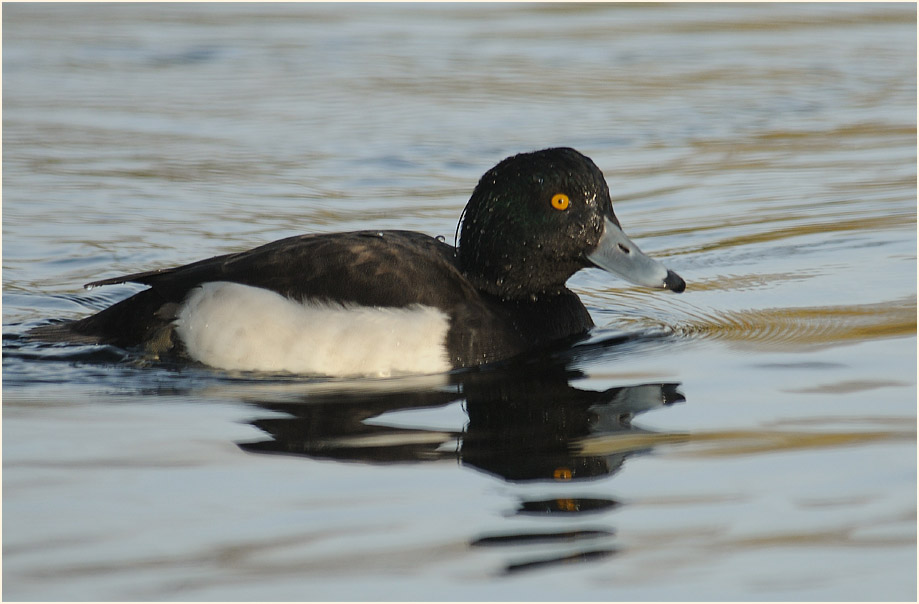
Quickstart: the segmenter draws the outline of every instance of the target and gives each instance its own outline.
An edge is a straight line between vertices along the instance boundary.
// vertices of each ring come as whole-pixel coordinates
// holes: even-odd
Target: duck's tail
[[[149,353],[158,355],[174,351],[177,345],[173,325],[179,305],[165,300],[156,290],[150,289],[138,293],[104,310],[83,319],[37,326],[26,333],[27,338],[49,342],[112,345],[122,348],[142,347]]]

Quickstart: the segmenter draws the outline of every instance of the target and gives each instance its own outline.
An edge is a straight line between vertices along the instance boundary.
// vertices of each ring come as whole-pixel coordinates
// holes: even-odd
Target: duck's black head
[[[597,266],[642,285],[683,291],[685,284],[681,278],[641,252],[624,234],[614,214],[607,184],[600,170],[589,158],[570,148],[553,148],[509,157],[487,172],[478,183],[463,214],[458,250],[460,267],[479,289],[504,298],[523,299],[561,292],[568,278],[581,268]]]

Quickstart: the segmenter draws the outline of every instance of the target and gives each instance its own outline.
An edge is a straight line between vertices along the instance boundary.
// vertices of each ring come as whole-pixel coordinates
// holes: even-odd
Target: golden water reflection
[[[768,308],[733,311],[688,313],[675,327],[677,333],[688,336],[721,339],[748,346],[801,350],[848,342],[910,336],[916,335],[916,296],[881,303],[797,308]]]

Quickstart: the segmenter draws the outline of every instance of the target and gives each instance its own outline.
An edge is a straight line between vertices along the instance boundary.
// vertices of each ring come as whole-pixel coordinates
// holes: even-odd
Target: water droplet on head
[[[437,237],[436,235],[436,240],[442,243],[445,242],[445,236],[439,235]]]

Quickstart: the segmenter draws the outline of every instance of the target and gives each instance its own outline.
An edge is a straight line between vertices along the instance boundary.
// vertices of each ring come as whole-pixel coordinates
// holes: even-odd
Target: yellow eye
[[[553,472],[553,479],[561,481],[567,481],[572,479],[573,473],[571,469],[566,467],[558,467]]]
[[[555,195],[554,195],[551,201],[551,205],[556,209],[561,211],[565,210],[569,207],[570,203],[569,197],[564,194],[560,193]]]

